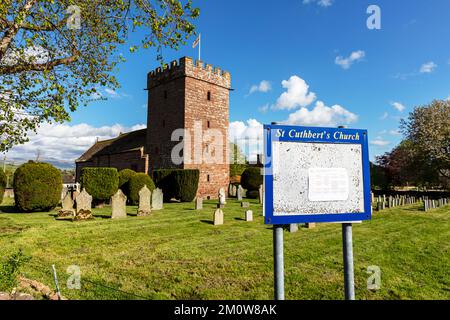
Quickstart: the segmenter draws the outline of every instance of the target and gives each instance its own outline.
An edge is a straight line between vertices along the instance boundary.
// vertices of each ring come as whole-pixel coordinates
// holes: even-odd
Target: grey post
[[[353,256],[352,233],[352,223],[343,223],[342,226],[343,251],[344,271],[344,278],[345,300],[355,300],[354,281],[354,269]]]
[[[55,265],[53,264],[52,266],[54,278],[56,289],[58,300],[61,300],[61,297],[59,285],[57,277]]]
[[[284,263],[283,240],[283,225],[274,225],[273,228],[274,257],[274,286],[275,300],[284,300]]]

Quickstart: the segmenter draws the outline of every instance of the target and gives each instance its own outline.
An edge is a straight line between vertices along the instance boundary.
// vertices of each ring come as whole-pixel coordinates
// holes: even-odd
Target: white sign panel
[[[344,201],[348,199],[349,195],[349,179],[347,169],[343,168],[308,168],[308,201]]]

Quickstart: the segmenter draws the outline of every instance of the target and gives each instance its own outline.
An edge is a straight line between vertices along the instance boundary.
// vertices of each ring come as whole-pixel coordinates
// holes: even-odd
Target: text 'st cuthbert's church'
[[[147,79],[148,101],[147,128],[123,134],[110,140],[98,141],[76,161],[77,181],[83,167],[114,167],[120,170],[127,168],[151,174],[152,170],[168,168],[199,169],[200,173],[198,196],[217,198],[218,188],[225,188],[229,185],[228,144],[229,112],[229,92],[231,88],[231,78],[229,73],[208,64],[206,66],[199,60],[195,65],[191,58],[184,57],[177,61],[173,61],[164,69],[160,67],[149,73]],[[201,141],[201,153],[213,150],[222,154],[220,163],[209,163],[193,161],[174,163],[172,157],[172,151],[176,145],[178,149],[181,142],[184,154],[189,147],[191,156],[195,154],[200,146],[191,141],[178,140],[172,141],[172,134],[175,130],[183,128],[194,137],[194,127],[204,132],[211,129],[221,133],[224,140],[219,142],[214,139]]]

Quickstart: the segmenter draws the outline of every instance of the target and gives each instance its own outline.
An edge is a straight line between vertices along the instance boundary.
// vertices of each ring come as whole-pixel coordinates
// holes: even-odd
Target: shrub
[[[86,189],[87,192],[92,196],[94,200],[99,201],[105,201],[109,199],[113,195],[117,192],[119,184],[119,176],[118,172],[116,168],[96,167],[88,167],[82,169],[81,174],[80,183],[81,181],[81,187]]]
[[[261,168],[257,167],[250,167],[252,168],[247,168],[243,173],[241,177],[241,183],[242,187],[250,191],[257,190],[259,190],[259,186],[264,183],[263,182],[263,177],[261,174]]]
[[[151,192],[155,189],[155,185],[153,181],[150,176],[144,173],[137,173],[131,177],[128,183],[128,188],[129,200],[131,204],[135,205],[139,203],[139,191],[146,185]]]
[[[259,196],[259,190],[251,190],[246,193],[246,197],[252,199],[257,199]]]
[[[5,189],[6,188],[7,178],[5,174],[1,169],[0,171],[0,204],[2,203]]]
[[[60,171],[50,164],[31,161],[20,166],[14,173],[14,182],[15,204],[17,209],[24,212],[39,211],[48,211],[57,206],[61,198],[62,184],[62,179]]]
[[[23,253],[21,249],[8,256],[4,261],[0,261],[0,291],[6,292],[10,292],[14,288],[18,286],[19,282],[18,276],[19,276],[21,266],[25,263],[29,261],[32,257],[27,256]]]
[[[162,169],[160,170],[155,170],[153,173],[154,180],[157,187],[163,189],[164,199],[166,202],[172,198],[178,199],[183,202],[190,202],[194,200],[198,189],[199,177],[199,170],[195,169]]]
[[[136,175],[136,173],[134,170],[128,169],[124,169],[120,171],[119,172],[119,187],[122,191],[127,197],[129,199],[130,199],[129,190],[129,180],[130,180],[132,176]]]

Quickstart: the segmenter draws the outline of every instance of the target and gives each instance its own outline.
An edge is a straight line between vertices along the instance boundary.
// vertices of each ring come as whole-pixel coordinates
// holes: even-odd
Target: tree
[[[450,101],[435,100],[430,104],[424,106],[416,107],[409,115],[408,119],[401,121],[401,130],[408,140],[412,143],[415,154],[420,158],[432,169],[436,171],[445,178],[450,178]]]
[[[0,152],[6,151],[13,146],[27,141],[26,131],[35,131],[42,122],[62,122],[70,120],[69,111],[74,111],[81,105],[99,97],[98,92],[99,87],[119,88],[119,84],[113,74],[118,63],[125,60],[118,52],[118,47],[124,43],[130,31],[142,29],[147,32],[140,42],[129,48],[132,52],[139,48],[168,47],[175,49],[196,31],[192,21],[199,16],[199,9],[192,6],[191,0],[16,0],[1,0],[0,8]]]
[[[247,161],[245,156],[242,152],[238,145],[234,143],[230,143],[230,177],[243,175],[242,174],[247,167]]]

